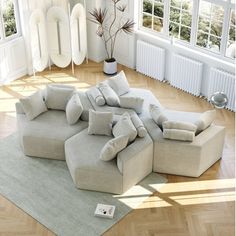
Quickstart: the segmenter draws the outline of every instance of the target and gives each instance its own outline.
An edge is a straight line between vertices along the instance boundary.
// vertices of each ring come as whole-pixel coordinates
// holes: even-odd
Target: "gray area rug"
[[[158,174],[152,173],[139,184],[135,186],[123,195],[115,195],[90,191],[80,190],[75,188],[65,162],[27,157],[23,154],[19,145],[17,134],[13,134],[5,139],[0,141],[0,194],[4,196],[56,234],[62,236],[69,236],[100,235],[106,231],[128,213],[139,205],[166,182],[166,179]],[[97,203],[116,205],[116,211],[113,219],[106,219],[94,217],[94,213]],[[155,190],[150,186],[155,185]]]

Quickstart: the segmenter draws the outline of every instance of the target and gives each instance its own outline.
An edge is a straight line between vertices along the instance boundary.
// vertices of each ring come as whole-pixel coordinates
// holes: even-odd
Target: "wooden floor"
[[[106,236],[157,236],[182,236],[186,235],[201,236],[231,236],[235,235],[235,217],[234,213],[235,205],[235,132],[234,121],[235,117],[234,113],[226,110],[217,110],[217,118],[215,124],[226,126],[226,131],[225,146],[222,159],[214,165],[199,178],[191,178],[167,175],[168,183],[142,204],[138,209],[134,210],[125,217],[104,234]],[[16,121],[14,104],[19,97],[28,95],[52,82],[57,82],[74,85],[79,89],[84,90],[97,83],[105,79],[102,70],[102,65],[91,62],[76,68],[76,79],[71,73],[70,69],[55,69],[38,74],[36,78],[32,77],[26,77],[13,82],[6,86],[0,87],[0,139],[5,137],[16,131]],[[200,112],[212,108],[209,103],[202,99],[193,96],[173,88],[167,84],[156,81],[137,73],[130,69],[121,66],[118,68],[124,70],[132,87],[136,87],[145,88],[151,90],[165,107],[177,110],[192,111]],[[16,236],[21,235],[48,236],[54,234],[9,201],[0,195],[0,236]]]

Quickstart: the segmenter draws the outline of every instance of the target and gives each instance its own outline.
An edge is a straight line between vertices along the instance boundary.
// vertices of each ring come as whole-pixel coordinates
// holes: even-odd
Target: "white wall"
[[[20,77],[24,76],[27,72],[26,58],[24,41],[22,37],[20,37],[8,42],[1,45],[0,46],[0,85],[5,84]]]

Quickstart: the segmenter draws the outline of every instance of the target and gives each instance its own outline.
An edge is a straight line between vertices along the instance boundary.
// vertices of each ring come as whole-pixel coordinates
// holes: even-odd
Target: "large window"
[[[12,38],[13,38],[19,34],[19,30],[17,18],[17,4],[16,0],[0,0],[0,41],[6,40]]]
[[[226,56],[231,58],[235,58],[236,56],[236,45],[235,41],[236,27],[236,15],[235,10],[232,9],[231,12],[229,28],[228,40],[227,43]]]
[[[171,0],[170,4],[169,29],[170,36],[174,36],[174,37],[185,41],[190,42],[191,32],[192,12],[192,0]]]
[[[158,32],[161,32],[163,28],[164,9],[164,5],[163,1],[165,0],[144,0],[143,3],[143,26],[147,28],[151,29]]]
[[[172,37],[176,38],[178,42],[183,42],[187,46],[197,48],[203,52],[217,54],[220,56],[226,56],[232,58],[236,58],[236,50],[235,35],[236,27],[235,4],[234,0],[228,1],[230,0],[141,0],[141,7],[140,28],[149,32],[159,34],[159,36]]]
[[[208,49],[213,50],[216,52],[220,52],[221,42],[222,33],[224,14],[224,9],[222,6],[218,5],[205,1],[202,0],[200,3],[199,10],[198,26],[197,37],[197,45]]]

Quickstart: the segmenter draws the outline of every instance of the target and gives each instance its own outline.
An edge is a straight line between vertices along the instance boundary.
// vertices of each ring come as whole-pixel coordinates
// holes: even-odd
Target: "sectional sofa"
[[[115,104],[113,100],[108,97],[104,96],[107,86],[109,86],[109,80],[103,83],[90,89],[86,92],[74,91],[73,94],[77,94],[83,108],[82,112],[78,121],[72,125],[68,123],[67,115],[65,109],[65,103],[63,109],[50,109],[50,107],[33,119],[29,119],[26,114],[24,105],[21,101],[16,103],[17,122],[18,126],[20,144],[25,155],[35,157],[54,159],[61,160],[66,160],[70,173],[75,184],[78,188],[112,193],[121,194],[140,181],[153,171],[155,172],[195,177],[199,176],[218,160],[221,158],[224,141],[224,127],[216,126],[211,124],[202,131],[197,133],[193,140],[189,141],[178,140],[164,137],[162,125],[159,125],[150,112],[150,105],[158,107],[161,111],[165,113],[165,119],[175,121],[174,125],[179,122],[195,123],[202,118],[202,113],[195,113],[175,111],[166,109],[161,105],[151,91],[143,89],[129,88],[123,72],[112,78],[111,89],[113,89],[119,98],[120,104]],[[104,146],[114,137],[101,135],[90,135],[88,131],[89,127],[89,112],[92,110],[98,112],[109,112],[113,114],[113,127],[125,113],[129,113],[130,117],[137,116],[146,131],[142,137],[137,137],[129,145],[119,152],[113,160],[109,161],[103,161],[98,158]],[[98,100],[97,91],[104,91],[100,95],[101,100]],[[133,104],[122,104],[122,101],[128,101],[131,100]],[[45,89],[42,95],[45,101],[47,96]],[[52,85],[50,86],[64,87],[71,88],[63,85]],[[126,89],[116,87],[123,84]],[[141,108],[136,105],[142,100]],[[173,129],[176,133],[180,130]],[[120,92],[119,89],[123,90],[126,92]]]

